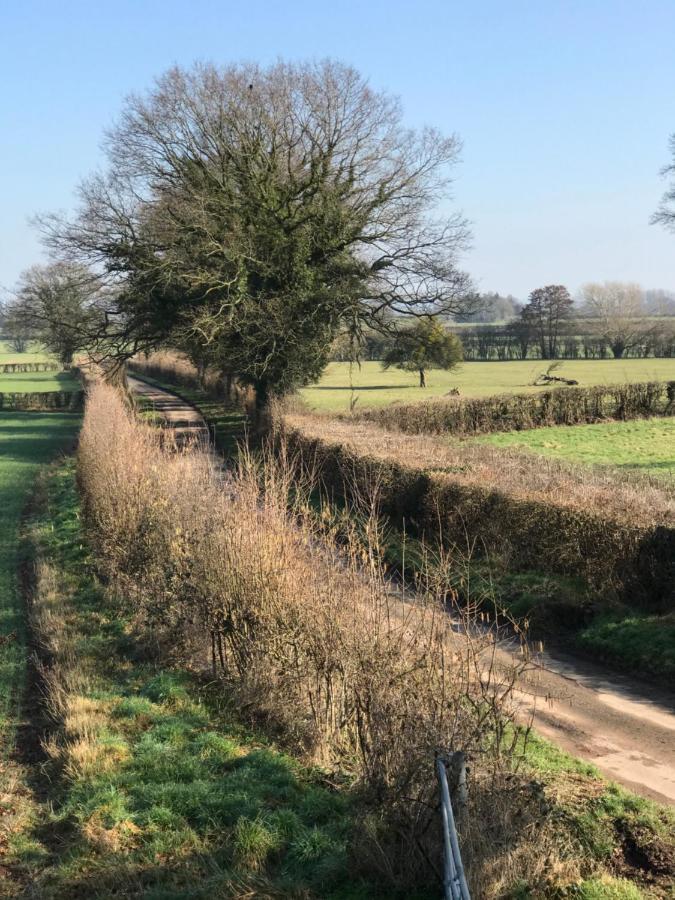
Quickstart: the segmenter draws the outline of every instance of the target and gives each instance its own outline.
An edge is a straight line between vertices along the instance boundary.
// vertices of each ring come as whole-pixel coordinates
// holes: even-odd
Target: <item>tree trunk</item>
[[[228,372],[223,373],[225,402],[227,404],[231,402],[233,398],[233,384],[234,380],[232,374]]]
[[[419,387],[422,388],[426,388],[426,385],[425,370],[421,368],[419,370]]]

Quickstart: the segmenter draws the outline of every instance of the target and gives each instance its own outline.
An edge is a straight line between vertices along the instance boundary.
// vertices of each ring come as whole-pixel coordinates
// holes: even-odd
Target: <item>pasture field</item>
[[[545,427],[527,430],[497,433],[476,439],[481,443],[499,447],[522,449],[545,456],[583,464],[608,465],[659,477],[675,478],[675,418],[652,418],[652,419],[585,425]]]
[[[26,661],[24,624],[17,582],[17,573],[19,561],[19,533],[21,517],[38,470],[73,441],[79,427],[80,415],[69,413],[12,413],[0,412],[0,732],[3,736],[0,746],[0,761],[10,752],[20,687],[23,683]]]
[[[364,362],[360,365],[345,363],[331,363],[318,383],[302,390],[300,394],[310,407],[318,411],[349,412],[350,398],[358,398],[358,409],[389,404],[395,401],[411,402],[439,397],[456,387],[464,397],[483,397],[503,393],[530,393],[546,389],[531,384],[539,373],[546,372],[549,362],[538,360],[499,362],[465,362],[453,371],[431,370],[427,372],[427,389],[419,388],[417,374],[391,368],[385,372],[378,361]],[[675,359],[652,358],[640,360],[564,360],[554,374],[579,381],[581,387],[605,384],[675,379]]]
[[[21,362],[25,363],[32,362],[42,362],[50,360],[52,358],[50,354],[41,349],[40,345],[35,342],[31,342],[25,352],[19,353],[14,349],[9,341],[0,338],[0,364],[11,362]]]
[[[73,375],[67,372],[31,372],[33,373],[0,374],[0,393],[24,393],[79,390],[81,385],[78,379]]]

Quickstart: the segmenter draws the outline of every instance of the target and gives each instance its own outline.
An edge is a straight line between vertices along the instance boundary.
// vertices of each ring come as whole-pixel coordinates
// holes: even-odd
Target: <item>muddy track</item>
[[[602,773],[639,794],[675,806],[675,694],[578,658],[550,651],[540,654],[523,678],[518,698],[524,716],[534,715],[534,724],[537,731],[568,752],[595,765]],[[130,377],[129,382],[132,389],[151,399],[156,409],[169,425],[194,431],[198,427],[206,428],[203,418],[190,404],[173,394]],[[513,652],[506,640],[499,652],[504,665],[508,664]]]

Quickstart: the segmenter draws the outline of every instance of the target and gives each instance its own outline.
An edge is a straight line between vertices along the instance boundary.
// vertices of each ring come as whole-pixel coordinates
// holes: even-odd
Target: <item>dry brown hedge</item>
[[[675,414],[675,381],[663,382],[650,382],[589,387],[564,387],[532,394],[507,394],[473,399],[435,400],[406,404],[393,404],[380,408],[361,410],[353,418],[414,434],[424,433],[437,434],[448,432],[459,434],[479,434],[503,431],[529,429],[544,426],[590,424],[606,420],[624,420],[662,415]]]
[[[383,512],[410,533],[481,555],[499,555],[514,569],[546,571],[580,577],[605,596],[618,596],[654,612],[672,609],[675,598],[675,538],[671,498],[656,489],[616,485],[614,494],[601,482],[594,486],[591,474],[588,487],[561,466],[552,467],[547,480],[545,465],[535,471],[535,462],[521,456],[479,448],[446,449],[450,464],[443,472],[442,448],[434,460],[428,451],[438,451],[431,438],[404,438],[370,426],[326,421],[320,417],[288,416],[285,440],[318,472],[325,491],[343,499],[377,482]],[[661,505],[650,504],[650,493]]]
[[[363,543],[336,545],[299,506],[293,468],[268,459],[262,467],[245,457],[238,471],[224,476],[209,455],[197,452],[169,453],[154,430],[136,423],[111,386],[97,385],[90,390],[78,452],[78,474],[87,531],[107,580],[147,634],[161,638],[160,651],[197,662],[210,656],[211,679],[221,683],[228,697],[273,732],[278,739],[356,781],[370,817],[360,854],[398,884],[435,885],[430,858],[440,859],[434,752],[446,746],[464,750],[471,758],[469,813],[462,825],[462,842],[475,896],[500,897],[503,886],[525,877],[528,882],[552,874],[546,858],[528,852],[533,829],[555,842],[555,828],[528,779],[514,772],[512,687],[524,664],[514,659],[494,668],[494,635],[467,626],[466,634],[456,635],[436,593],[409,602],[386,581],[373,556],[363,555]],[[496,863],[495,846],[513,848]],[[516,824],[511,820],[514,803],[521,812]],[[578,865],[569,853],[563,868]]]

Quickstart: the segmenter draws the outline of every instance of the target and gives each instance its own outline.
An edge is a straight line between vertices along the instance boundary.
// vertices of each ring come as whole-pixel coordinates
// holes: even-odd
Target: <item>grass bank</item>
[[[506,393],[535,393],[546,389],[531,386],[537,375],[546,370],[549,363],[545,361],[528,360],[497,362],[468,362],[449,372],[432,370],[427,373],[427,389],[420,389],[415,375],[394,369],[383,371],[380,363],[375,361],[364,362],[360,365],[345,363],[331,363],[318,383],[301,390],[301,395],[312,410],[349,413],[351,399],[357,399],[357,409],[387,405],[395,401],[407,403],[442,396],[454,388],[458,388],[462,397],[485,397]],[[675,380],[675,359],[655,359],[631,360],[565,360],[555,374],[578,380],[581,387],[598,385]]]
[[[348,791],[341,791],[325,772],[302,765],[241,724],[227,697],[200,675],[150,659],[151,651],[119,604],[97,581],[81,522],[72,460],[52,470],[44,481],[42,503],[33,523],[32,536],[38,562],[33,616],[46,667],[47,706],[53,726],[48,741],[49,803],[44,804],[36,821],[14,843],[11,863],[41,898],[105,897],[202,898],[221,896],[364,898],[395,895],[381,893],[372,877],[348,860],[355,840],[357,818]]]
[[[454,559],[450,580],[463,596],[470,582],[475,596],[485,595],[518,619],[527,619],[534,635],[585,651],[622,669],[668,682],[673,674],[675,639],[672,624],[672,578],[667,575],[672,556],[661,541],[672,538],[673,497],[670,490],[645,481],[622,480],[592,469],[588,475],[575,468],[471,442],[389,432],[357,422],[294,414],[285,416],[291,440],[308,468],[317,470],[330,497],[377,492],[381,507],[396,529],[404,526],[408,535],[408,567],[415,562],[409,539],[423,535],[432,548],[440,539]],[[655,592],[639,593],[646,583],[645,554],[651,553],[653,575],[661,585],[658,604]],[[393,534],[389,562],[399,566],[400,540]]]
[[[11,843],[17,828],[32,815],[31,804],[21,800],[31,794],[25,787],[25,771],[16,757],[17,732],[24,720],[25,685],[27,674],[27,637],[23,601],[20,593],[19,572],[21,557],[20,529],[22,514],[27,504],[39,468],[73,443],[81,420],[78,415],[63,413],[14,413],[0,412],[0,852]],[[3,876],[0,870],[0,897],[2,893]]]

